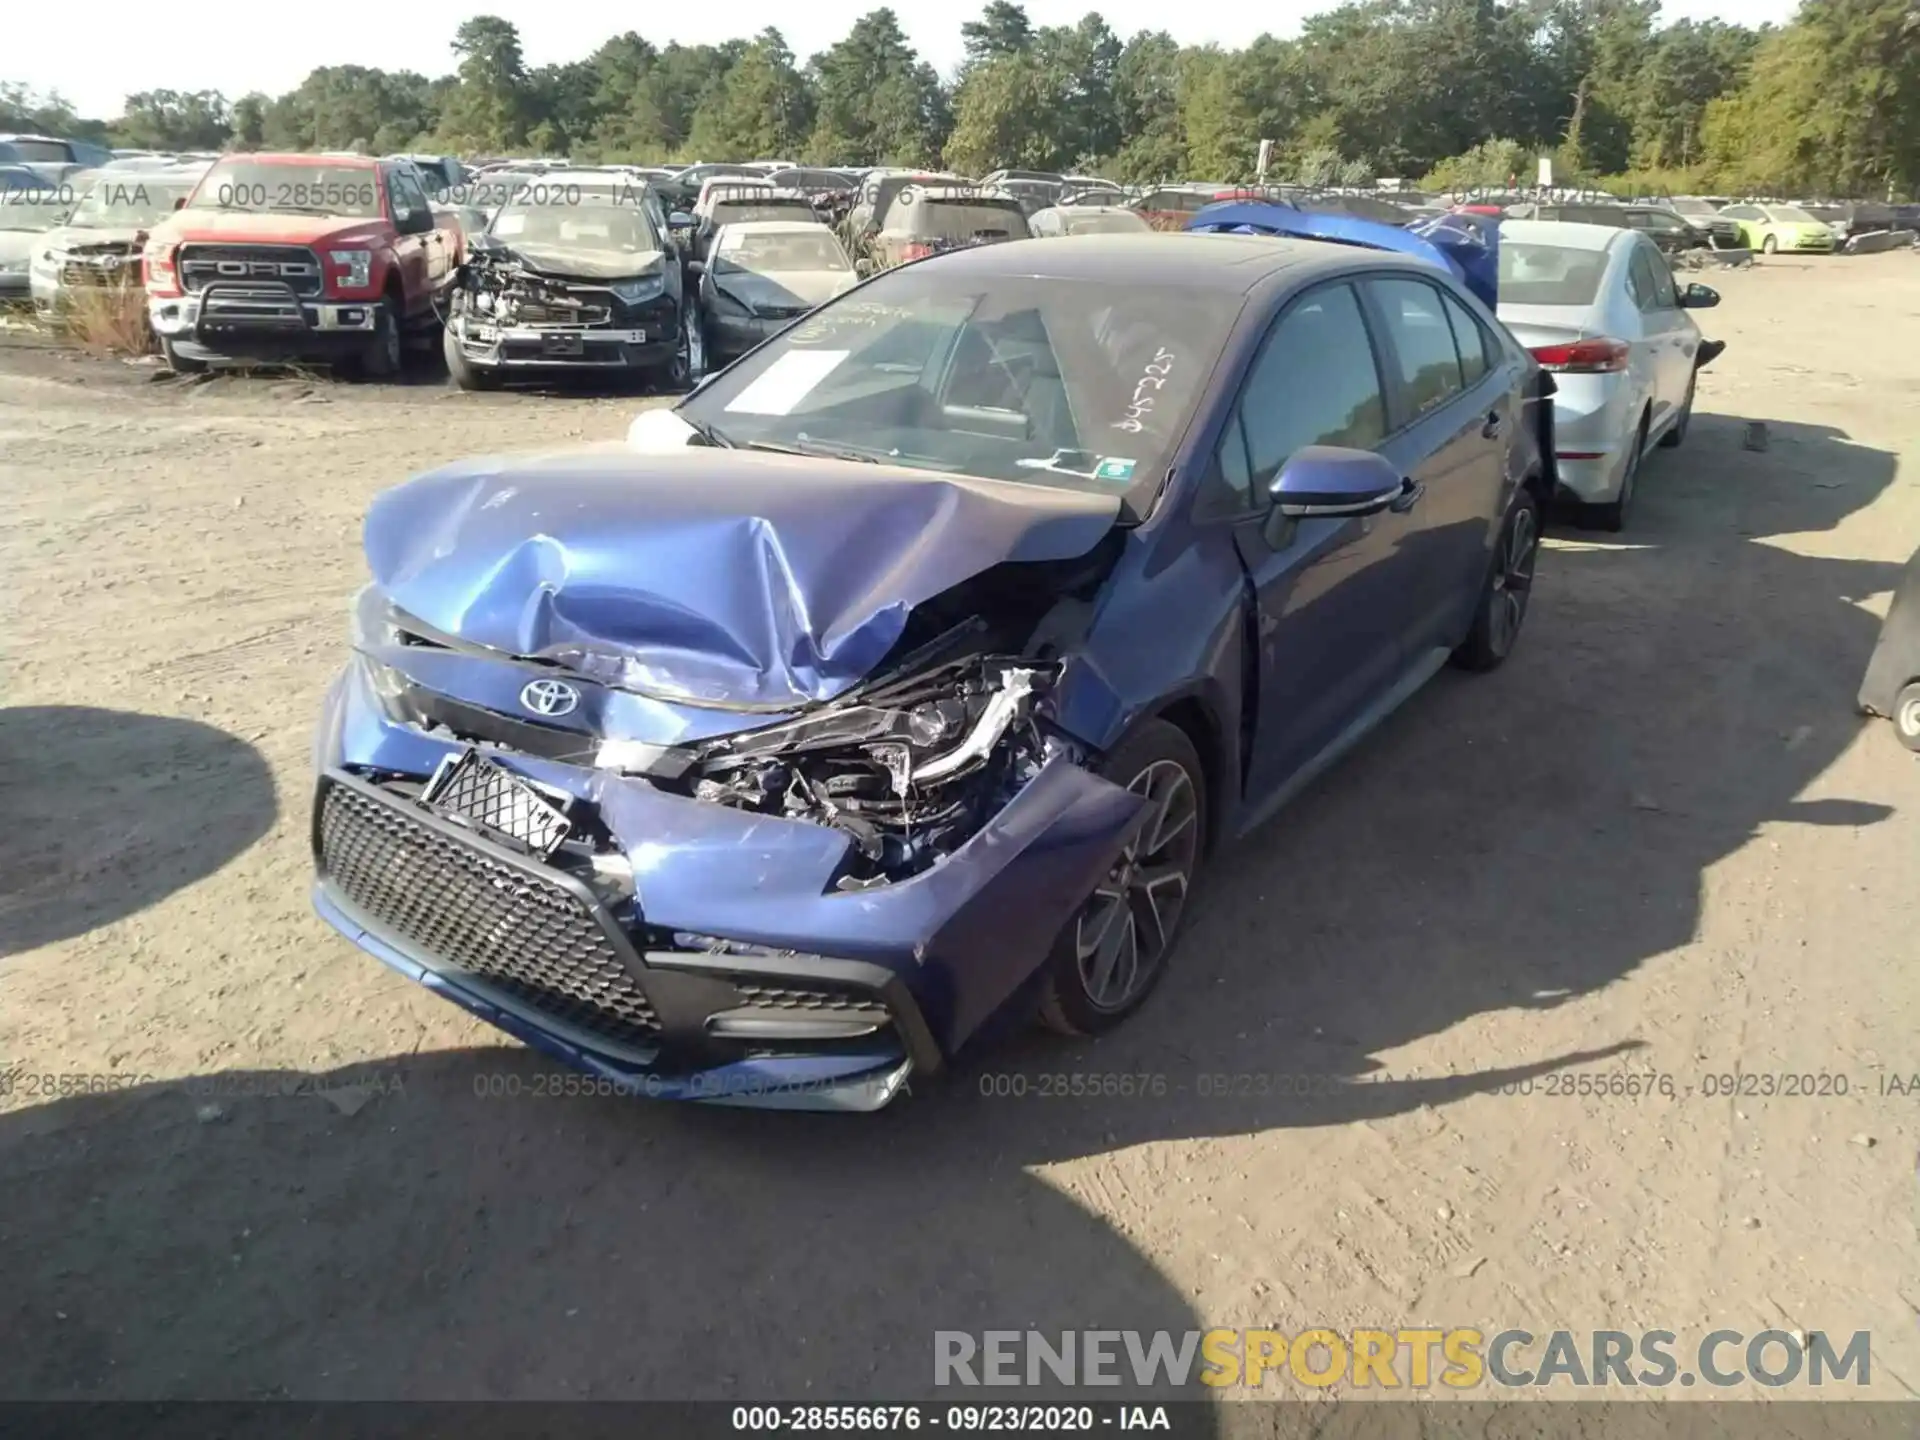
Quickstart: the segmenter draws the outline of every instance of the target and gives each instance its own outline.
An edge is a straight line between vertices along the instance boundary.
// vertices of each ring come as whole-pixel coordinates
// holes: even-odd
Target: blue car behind
[[[964,249],[876,276],[714,377],[676,408],[640,415],[626,444],[461,462],[385,492],[365,523],[371,583],[355,602],[353,655],[329,692],[316,744],[315,901],[325,919],[376,956],[525,1041],[623,1091],[764,1106],[871,1109],[947,1064],[994,1020],[1038,1015],[1066,1033],[1100,1033],[1135,1012],[1169,970],[1194,883],[1213,848],[1255,827],[1447,662],[1489,670],[1510,655],[1526,614],[1552,457],[1550,382],[1455,273],[1404,254],[1315,240],[1213,234],[1092,236]]]

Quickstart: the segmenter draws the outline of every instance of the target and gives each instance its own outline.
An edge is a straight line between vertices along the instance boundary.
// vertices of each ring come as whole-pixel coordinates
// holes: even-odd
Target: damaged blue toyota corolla
[[[384,493],[365,524],[372,583],[356,601],[351,662],[329,692],[317,745],[316,902],[325,919],[381,959],[537,1048],[635,1093],[789,1107],[877,1109],[912,1075],[936,1072],[991,1021],[1038,1015],[1067,1033],[1100,1033],[1136,1010],[1167,970],[1196,876],[1210,848],[1259,822],[1447,661],[1489,670],[1513,648],[1526,609],[1550,467],[1551,384],[1444,258],[1263,234],[1095,236],[960,249],[874,277],[719,374],[676,408],[643,413],[625,444],[458,463]]]

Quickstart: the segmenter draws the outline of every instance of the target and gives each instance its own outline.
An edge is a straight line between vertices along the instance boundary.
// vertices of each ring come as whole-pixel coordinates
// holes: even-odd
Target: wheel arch
[[[1166,721],[1182,731],[1193,746],[1200,761],[1208,801],[1206,833],[1203,837],[1206,853],[1212,853],[1217,847],[1221,834],[1231,788],[1226,782],[1226,773],[1230,764],[1220,720],[1214,708],[1199,694],[1188,694],[1164,703],[1146,717]]]

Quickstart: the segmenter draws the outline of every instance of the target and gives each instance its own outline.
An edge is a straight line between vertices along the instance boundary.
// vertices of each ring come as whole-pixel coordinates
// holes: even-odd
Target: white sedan
[[[1507,221],[1500,227],[1498,316],[1558,383],[1554,404],[1558,472],[1563,487],[1586,506],[1589,518],[1603,530],[1622,530],[1633,499],[1642,460],[1654,444],[1677,446],[1684,439],[1692,411],[1697,371],[1725,347],[1704,339],[1688,311],[1718,305],[1718,293],[1703,285],[1678,286],[1665,259],[1646,234],[1609,226],[1547,221]]]

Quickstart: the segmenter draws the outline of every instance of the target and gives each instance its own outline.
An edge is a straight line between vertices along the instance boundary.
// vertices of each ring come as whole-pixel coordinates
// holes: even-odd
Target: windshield
[[[60,164],[69,163],[71,157],[67,146],[62,142],[51,140],[17,139],[0,143],[0,152],[5,152],[9,158],[25,164]]]
[[[1029,238],[1030,232],[1024,214],[1015,202],[992,203],[969,199],[935,197],[922,197],[919,203],[904,205],[898,201],[889,218],[904,232],[917,236],[956,242],[1011,240]]]
[[[376,218],[382,213],[375,172],[370,166],[335,166],[228,160],[209,170],[190,202],[188,209],[252,213],[310,214],[348,218]]]
[[[49,188],[44,190],[20,189],[7,191],[0,195],[0,230],[19,232],[44,232],[62,223],[73,206],[72,196],[57,189]]]
[[[604,194],[575,191],[576,203],[569,204],[563,199],[548,198],[545,204],[520,199],[503,207],[496,216],[488,233],[517,247],[529,246],[592,250],[616,254],[648,254],[662,249],[648,216],[635,204],[623,204]]]
[[[1707,202],[1699,200],[1677,200],[1670,202],[1672,210],[1679,215],[1689,217],[1710,217],[1718,213],[1714,206]]]
[[[1816,224],[1820,223],[1815,217],[1799,206],[1777,206],[1771,208],[1771,218],[1778,222],[1806,224]]]
[[[1130,211],[1122,210],[1103,214],[1067,215],[1063,218],[1066,233],[1072,235],[1110,233],[1147,233],[1151,228],[1142,217]]]
[[[715,267],[717,272],[741,271],[764,273],[807,271],[851,271],[851,265],[837,240],[829,233],[812,234],[803,232],[742,234],[723,232],[715,254]]]
[[[1502,304],[1555,306],[1588,306],[1595,301],[1608,261],[1607,252],[1504,241],[1498,248],[1498,295]]]
[[[160,182],[150,179],[102,181],[87,191],[67,223],[76,228],[115,228],[142,229],[157,225],[172,214],[176,202],[191,192],[196,182],[192,180]]]
[[[715,226],[758,221],[812,221],[816,216],[810,201],[796,199],[756,201],[748,200],[731,200],[715,204],[710,213],[710,219]]]
[[[937,263],[887,273],[825,307],[726,370],[680,406],[680,415],[733,444],[851,455],[913,468],[1098,491],[1133,491],[1139,500],[1155,492],[1245,298],[1218,290],[956,272]]]

